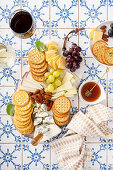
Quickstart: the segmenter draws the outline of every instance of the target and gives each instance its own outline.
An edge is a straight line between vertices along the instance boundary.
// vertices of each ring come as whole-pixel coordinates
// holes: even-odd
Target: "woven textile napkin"
[[[88,162],[89,162],[92,156],[92,152],[90,149],[86,149],[85,147],[85,143],[84,136],[96,138],[106,138],[113,137],[113,132],[108,126],[108,120],[109,120],[113,119],[113,111],[109,108],[101,104],[99,104],[92,106],[88,107],[86,114],[85,114],[80,111],[76,114],[75,114],[70,122],[67,127],[68,131],[63,137],[54,141],[49,144],[56,153],[58,161],[62,169],[63,170],[83,170],[87,163]]]

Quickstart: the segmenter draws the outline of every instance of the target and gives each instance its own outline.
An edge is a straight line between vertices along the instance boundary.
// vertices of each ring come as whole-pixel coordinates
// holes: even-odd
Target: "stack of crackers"
[[[109,47],[107,46],[108,44],[106,42],[102,41],[98,41],[96,42],[95,42],[92,48],[93,55],[97,57],[97,60],[103,64],[109,65],[113,65],[113,47]]]
[[[13,98],[12,99],[15,106],[14,121],[14,123],[16,127],[21,134],[27,135],[33,132],[34,128],[34,124],[31,118],[31,115],[33,111],[32,104],[28,95],[27,92],[26,92],[22,90],[20,90],[16,91],[13,95]]]
[[[67,124],[69,122],[70,118],[70,112],[71,104],[70,100],[66,97],[65,96],[61,96],[57,98],[54,102],[54,103],[52,107],[53,116],[55,123],[59,126],[63,126]]]
[[[38,49],[34,49],[30,51],[28,57],[30,68],[30,69],[33,79],[39,82],[45,81],[46,79],[44,76],[44,75],[47,71],[47,63],[45,59],[45,54],[42,52],[38,51]]]

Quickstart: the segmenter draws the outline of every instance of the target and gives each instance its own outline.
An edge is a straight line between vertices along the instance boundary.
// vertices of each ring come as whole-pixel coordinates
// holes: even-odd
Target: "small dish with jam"
[[[89,81],[82,83],[80,87],[79,86],[79,91],[80,99],[85,103],[91,105],[99,103],[106,99],[106,95],[103,87],[100,83],[96,84],[96,82],[92,81]],[[90,94],[91,95],[86,95],[88,90],[89,92],[92,88],[93,88],[93,89]]]

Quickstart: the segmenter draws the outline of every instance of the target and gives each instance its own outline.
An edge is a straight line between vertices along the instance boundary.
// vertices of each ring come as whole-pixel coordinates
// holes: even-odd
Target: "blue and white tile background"
[[[33,48],[35,48],[35,40],[43,40],[47,38],[56,38],[61,39],[72,29],[79,27],[85,27],[87,30],[81,31],[78,35],[74,35],[70,37],[70,41],[78,43],[82,48],[82,55],[84,58],[84,66],[85,64],[84,76],[81,82],[91,79],[92,80],[98,80],[104,72],[106,68],[98,64],[92,57],[91,53],[89,49],[89,39],[88,35],[91,29],[95,27],[102,22],[108,20],[113,21],[113,0],[67,0],[9,0],[0,0],[0,42],[9,44],[15,48],[17,57],[14,65],[10,68],[4,69],[0,69],[0,170],[36,170],[34,169],[43,170],[61,170],[58,164],[56,156],[54,152],[50,148],[48,143],[46,144],[42,143],[35,147],[30,144],[30,139],[23,136],[15,129],[10,118],[6,113],[6,108],[7,104],[11,102],[12,95],[16,89],[17,80],[21,79],[22,75],[29,69],[28,64],[27,56],[29,51]],[[87,170],[113,170],[113,139],[106,140],[104,139],[94,139],[86,138],[86,147],[92,148],[94,152],[91,160],[86,169]],[[35,34],[31,38],[24,40],[19,39],[13,35],[9,27],[9,17],[13,11],[20,8],[28,10],[32,14],[34,18],[37,23],[37,28]],[[110,69],[110,73],[101,80],[101,83],[104,87],[106,94],[106,101],[102,102],[107,106],[113,108],[113,69]],[[74,114],[79,110],[85,112],[88,106],[84,105],[79,99],[79,96],[76,96],[74,100],[72,100],[72,106],[71,113]],[[111,120],[109,124],[112,129],[113,127],[113,123]],[[61,132],[65,134],[65,126]]]

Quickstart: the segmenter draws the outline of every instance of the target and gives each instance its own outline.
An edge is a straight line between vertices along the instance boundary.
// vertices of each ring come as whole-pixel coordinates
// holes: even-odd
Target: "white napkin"
[[[92,152],[90,149],[86,149],[85,147],[85,143],[84,136],[96,138],[108,138],[112,136],[113,136],[113,132],[108,126],[108,120],[109,120],[113,119],[113,111],[109,108],[103,105],[99,104],[96,105],[88,107],[87,112],[86,114],[85,114],[80,111],[76,114],[75,114],[70,122],[67,127],[68,131],[63,137],[54,141],[50,143],[50,145],[55,152],[56,152],[57,158],[62,169],[63,170],[83,170],[87,163],[88,162],[89,162],[92,156]]]

